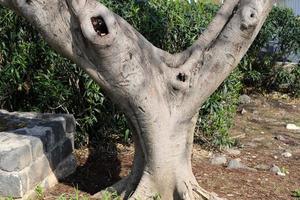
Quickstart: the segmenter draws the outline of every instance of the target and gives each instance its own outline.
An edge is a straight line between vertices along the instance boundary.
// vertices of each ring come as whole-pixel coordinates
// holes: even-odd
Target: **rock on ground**
[[[211,160],[211,164],[216,165],[225,165],[227,162],[227,158],[223,155],[215,155],[217,156],[213,156]]]
[[[242,163],[241,164],[241,159],[237,158],[239,159],[235,159],[231,160],[230,161],[227,167],[229,169],[245,169],[248,167]]]
[[[265,171],[270,170],[270,166],[265,164],[258,164],[260,165],[256,165],[254,168],[258,170]]]
[[[241,151],[237,149],[229,149],[231,148],[227,149],[226,148],[226,152],[230,155],[236,156],[241,154]]]
[[[300,127],[294,124],[287,124],[286,127],[288,130],[300,130]]]
[[[247,104],[251,103],[251,97],[247,96],[249,95],[243,94],[245,95],[241,95],[239,98],[239,103],[242,104]]]

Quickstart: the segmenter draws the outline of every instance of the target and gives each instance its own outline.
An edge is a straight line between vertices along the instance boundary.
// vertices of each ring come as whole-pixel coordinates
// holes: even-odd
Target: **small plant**
[[[79,188],[75,188],[75,193],[74,197],[69,198],[69,200],[88,200],[88,197],[84,196],[85,195],[81,196],[78,189]]]
[[[129,129],[126,129],[126,130],[124,134],[124,142],[126,143],[130,143],[130,139],[131,133]]]
[[[285,174],[289,174],[289,171],[284,167],[282,167],[281,170],[281,172]]]
[[[14,198],[12,197],[0,197],[0,200],[14,200]]]
[[[82,195],[81,196],[78,189],[76,187],[75,190],[75,194],[73,195],[62,194],[56,199],[59,200],[88,200],[90,199],[86,196]]]
[[[102,200],[121,200],[121,197],[115,192],[104,191],[103,193]]]
[[[62,194],[56,199],[59,200],[67,200],[66,194]]]
[[[39,200],[43,200],[44,198],[44,191],[43,186],[42,188],[39,184],[38,186],[36,186],[35,190],[36,198]]]
[[[153,200],[161,200],[161,195],[160,194],[156,194],[153,196]]]
[[[292,192],[292,197],[294,197],[298,199],[299,200],[300,200],[300,189],[296,190]]]

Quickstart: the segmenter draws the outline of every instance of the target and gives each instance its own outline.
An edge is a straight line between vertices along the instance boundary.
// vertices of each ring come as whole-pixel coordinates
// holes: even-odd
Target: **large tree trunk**
[[[12,9],[29,20],[38,29],[53,48],[79,65],[88,73],[125,112],[134,134],[136,151],[133,168],[129,176],[108,189],[116,191],[126,199],[147,199],[160,195],[162,199],[170,200],[175,199],[218,199],[214,194],[206,192],[199,186],[192,172],[191,159],[193,140],[193,134],[199,109],[203,103],[217,88],[237,65],[255,38],[273,5],[273,0],[227,0],[207,29],[192,46],[183,52],[173,55],[155,47],[150,43],[125,21],[95,0],[0,0],[0,4]],[[95,197],[101,196],[100,192]]]

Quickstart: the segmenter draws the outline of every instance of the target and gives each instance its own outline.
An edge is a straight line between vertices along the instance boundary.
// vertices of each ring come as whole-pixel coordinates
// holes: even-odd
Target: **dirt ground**
[[[221,152],[209,152],[201,149],[197,144],[194,149],[193,160],[193,169],[196,177],[200,185],[207,190],[216,192],[220,196],[230,200],[287,200],[291,199],[296,200],[291,195],[293,190],[300,190],[300,131],[287,130],[286,125],[290,123],[300,126],[300,100],[293,100],[273,95],[264,96],[256,95],[251,95],[252,103],[239,107],[240,110],[244,109],[242,114],[237,114],[234,125],[230,132],[232,136],[238,140],[238,145],[234,148],[240,151],[237,155],[225,150]],[[133,147],[118,144],[109,146],[105,149],[82,149],[75,152],[77,157],[79,166],[76,172],[64,180],[58,185],[46,192],[46,199],[55,199],[62,194],[74,194],[74,188],[77,188],[82,195],[89,195],[107,187],[128,174],[130,168],[132,163],[133,153]],[[248,169],[227,169],[225,165],[211,165],[211,156],[217,154],[224,154],[228,160],[236,158],[240,158],[242,163],[248,166]],[[277,165],[286,175],[281,177],[270,171],[271,165]],[[293,156],[286,158],[281,154],[285,152],[290,152]]]

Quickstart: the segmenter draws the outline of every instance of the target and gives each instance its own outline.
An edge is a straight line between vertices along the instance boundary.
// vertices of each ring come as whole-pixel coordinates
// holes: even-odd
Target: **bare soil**
[[[236,148],[240,151],[240,155],[230,155],[226,150],[219,152],[209,152],[201,149],[200,146],[195,145],[193,157],[193,169],[197,179],[202,187],[210,191],[216,192],[220,196],[230,200],[287,200],[291,199],[296,200],[291,196],[292,191],[300,189],[300,132],[289,130],[285,127],[289,122],[300,126],[300,100],[285,98],[281,96],[273,95],[264,96],[256,95],[251,95],[252,101],[249,105],[240,106],[239,110],[243,110],[247,112],[243,114],[237,114],[234,125],[230,131],[232,136],[238,140],[238,144]],[[74,190],[78,189],[81,195],[89,196],[110,185],[127,175],[132,164],[133,152],[133,146],[115,145],[109,145],[105,149],[101,148],[97,149],[89,148],[80,149],[75,151],[79,166],[76,172],[51,189],[45,192],[45,199],[54,199],[63,194],[74,194]],[[225,154],[228,159],[240,158],[242,163],[253,169],[258,165],[264,164],[268,166],[277,165],[286,173],[286,176],[279,176],[273,173],[268,169],[259,169],[255,170],[241,169],[230,170],[223,166],[210,165],[210,160],[211,156],[218,153]],[[281,154],[288,150],[292,155],[292,157],[286,158]]]

